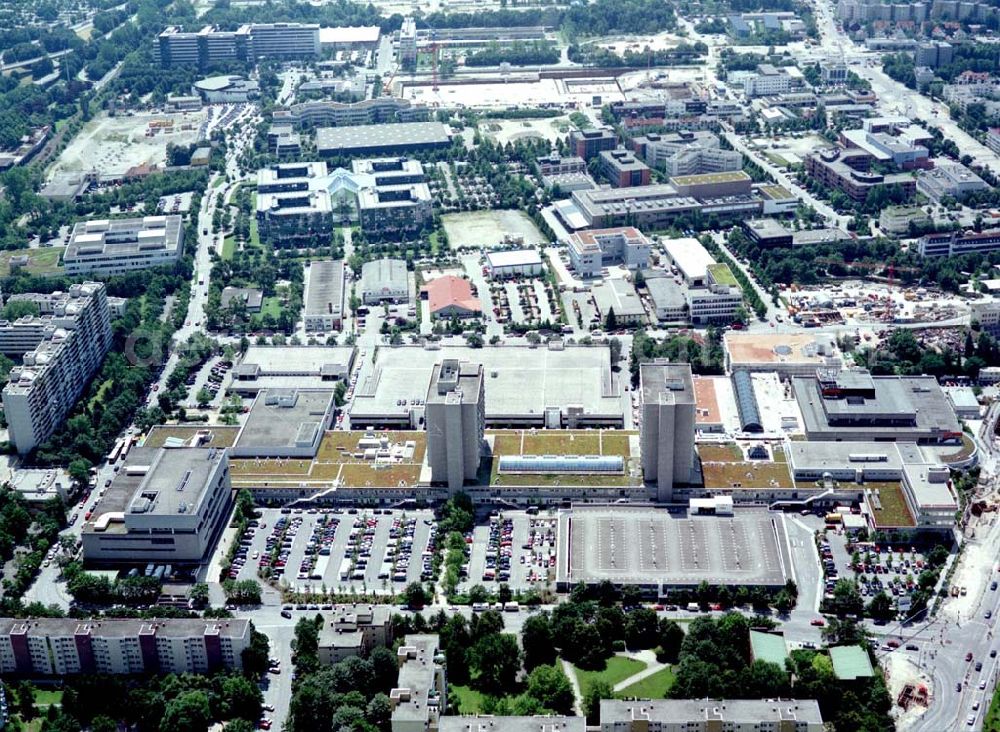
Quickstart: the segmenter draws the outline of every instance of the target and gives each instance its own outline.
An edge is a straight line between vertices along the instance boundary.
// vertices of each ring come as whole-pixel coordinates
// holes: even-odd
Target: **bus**
[[[121,456],[125,441],[124,438],[117,441],[116,442],[112,450],[107,457],[107,463],[112,466]]]

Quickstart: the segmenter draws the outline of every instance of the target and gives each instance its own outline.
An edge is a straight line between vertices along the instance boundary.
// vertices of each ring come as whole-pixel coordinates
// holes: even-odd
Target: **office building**
[[[645,283],[646,291],[653,308],[653,314],[660,323],[688,323],[688,304],[684,287],[676,282],[671,277],[659,270],[655,270],[646,275]]]
[[[881,211],[879,217],[879,227],[884,233],[899,235],[908,235],[911,231],[911,227],[921,230],[925,230],[933,225],[933,219],[924,209],[918,206],[888,206]]]
[[[282,123],[272,125],[269,129],[267,135],[268,151],[281,157],[285,157],[296,156],[301,153],[301,136],[295,131],[291,124]]]
[[[405,261],[385,258],[367,262],[362,266],[361,281],[361,298],[363,303],[367,305],[376,304],[383,302],[404,303],[409,301],[409,277]]]
[[[742,154],[733,150],[725,150],[721,148],[719,138],[711,132],[701,130],[659,134],[650,134],[632,139],[632,144],[636,154],[642,156],[648,165],[663,170],[669,177],[721,172],[736,171],[742,168],[743,161]]]
[[[681,195],[674,185],[656,184],[625,189],[581,190],[573,192],[571,207],[558,213],[575,230],[583,227],[572,225],[577,217],[588,228],[607,228],[623,226],[636,226],[640,228],[662,228],[668,226],[680,216],[699,212],[704,216],[716,216],[720,218],[745,218],[758,216],[762,209],[762,199],[749,195],[730,195],[701,201],[689,195]],[[738,181],[734,184],[750,189]]]
[[[792,246],[793,240],[792,232],[777,220],[770,218],[744,220],[742,227],[752,242],[763,247],[779,247]]]
[[[121,274],[135,270],[174,264],[180,260],[183,254],[183,219],[176,215],[121,219],[102,219],[77,222],[74,226],[67,246],[63,254],[63,263],[67,275],[93,274],[108,275]]]
[[[569,149],[572,154],[587,161],[605,151],[613,150],[618,146],[617,137],[613,129],[607,128],[596,128],[598,129],[572,130],[569,135]]]
[[[447,358],[433,368],[425,402],[425,413],[427,437],[427,462],[431,472],[431,482],[446,484],[451,493],[461,490],[465,481],[476,480],[485,429],[485,397],[484,374],[482,365]]]
[[[971,194],[989,189],[989,185],[974,172],[959,162],[937,159],[932,169],[919,171],[917,175],[917,191],[936,203],[940,203],[942,199],[946,196],[962,201]]]
[[[341,127],[323,127],[316,130],[315,140],[317,152],[321,156],[357,156],[369,154],[391,155],[405,152],[448,148],[452,142],[447,127],[439,122],[402,122],[393,124],[363,124]]]
[[[983,299],[975,300],[970,303],[970,321],[979,323],[980,328],[995,336],[1000,334],[1000,300],[990,297]]]
[[[897,377],[893,376],[872,376],[864,369],[840,370],[819,369],[813,377],[796,377],[792,379],[793,390],[803,417],[806,436],[811,440],[846,441],[906,441],[921,444],[952,444],[960,441],[962,432],[954,411],[934,376]]]
[[[642,403],[642,419],[640,431],[642,466],[645,482],[650,485],[656,500],[667,502],[672,501],[674,485],[691,483],[695,454],[694,450],[696,406],[690,365],[657,360],[641,364],[639,389]]]
[[[27,677],[50,676],[68,676],[80,674],[141,675],[196,673],[203,674],[226,670],[243,670],[242,653],[251,645],[252,627],[250,620],[232,618],[216,620],[189,618],[171,618],[146,620],[102,618],[98,619],[46,618],[18,619],[0,619],[0,673]]]
[[[317,649],[320,662],[325,665],[331,665],[351,657],[367,657],[375,648],[391,646],[393,639],[391,616],[391,607],[384,605],[371,605],[356,603],[349,605],[335,605],[332,618],[324,615],[324,623],[320,629]]]
[[[356,159],[351,161],[353,174],[357,176],[369,176],[372,180],[371,185],[376,187],[423,183],[426,179],[422,163],[418,160],[402,157],[387,157],[389,158]]]
[[[196,66],[204,68],[226,62],[251,62],[263,59],[305,59],[316,58],[320,55],[319,26],[314,24],[286,23],[245,24],[235,31],[224,31],[210,25],[197,32],[186,32],[175,26],[168,27],[158,36],[157,50],[160,64],[164,67],[185,66]]]
[[[909,198],[916,193],[916,179],[910,174],[883,174],[869,171],[872,160],[871,155],[863,150],[833,148],[806,155],[805,164],[807,174],[814,177],[818,182],[830,188],[839,189],[855,202],[864,202],[872,191],[891,186],[898,187],[904,197]]]
[[[685,294],[690,322],[695,325],[714,324],[728,324],[733,322],[743,306],[743,293],[728,265],[723,263],[708,265],[705,287],[687,287]]]
[[[766,730],[774,732],[823,732],[824,726],[818,703],[814,700],[714,700],[675,699],[634,701],[602,700],[600,704],[601,732],[762,732]]]
[[[680,196],[689,196],[699,200],[719,198],[734,196],[750,196],[753,181],[748,174],[741,170],[735,170],[727,172],[677,176],[670,178],[670,183]]]
[[[200,563],[207,560],[226,524],[232,497],[228,458],[225,450],[210,448],[132,448],[125,463],[84,525],[81,536],[84,561],[88,563],[122,565],[152,562],[175,563]]]
[[[573,155],[562,157],[555,153],[553,153],[547,156],[539,157],[536,161],[539,173],[542,177],[569,174],[587,173],[587,165],[585,160],[581,157]]]
[[[602,151],[599,155],[601,173],[610,183],[614,188],[624,188],[649,185],[650,181],[650,168],[636,158],[635,154],[622,148],[606,151]]]
[[[602,268],[614,264],[621,264],[630,269],[647,269],[651,250],[649,240],[635,227],[620,227],[609,229],[594,229],[577,232],[570,237],[568,244],[570,264],[575,273],[584,277],[595,277],[600,275]]]
[[[302,128],[315,128],[427,121],[430,116],[430,109],[423,105],[417,105],[408,100],[384,96],[355,102],[339,102],[327,100],[307,101],[292,105],[286,109],[276,109],[273,114],[274,123],[289,124]]]
[[[358,191],[357,199],[360,224],[363,231],[378,234],[397,234],[406,233],[413,234],[427,227],[433,215],[433,202],[429,187],[425,182],[393,185],[381,185],[371,188],[363,188]]]
[[[340,329],[343,321],[345,282],[344,260],[321,260],[312,262],[306,272],[305,280],[304,313],[304,327],[307,332],[326,332]]]
[[[874,132],[856,129],[841,131],[840,136],[841,143],[849,149],[855,148],[867,152],[875,162],[891,164],[897,170],[910,170],[930,167],[931,163],[928,150],[925,146],[914,141],[914,137],[890,134],[886,132]],[[911,128],[915,131],[922,128]]]
[[[27,344],[39,339],[23,356],[22,363],[10,370],[9,383],[3,389],[3,407],[8,426],[9,439],[20,454],[27,454],[50,437],[60,426],[86,388],[92,376],[100,367],[111,344],[111,325],[105,289],[102,283],[73,284],[67,293],[53,295],[53,315],[40,318],[48,322],[41,324],[35,319],[0,326],[11,347],[18,343]]]
[[[339,27],[321,27],[319,33],[320,46],[323,51],[339,52],[366,51],[374,51],[378,47],[381,36],[381,28],[377,26],[343,26]]]
[[[987,133],[985,142],[988,149],[995,153],[1000,154],[1000,127],[990,127]]]
[[[777,68],[770,64],[759,64],[755,73],[749,74],[744,81],[743,92],[749,97],[771,96],[789,92],[793,84],[792,78],[785,67]]]
[[[440,718],[447,705],[447,685],[445,669],[437,635],[407,635],[397,651],[399,670],[397,685],[390,692],[389,697],[391,709],[391,732],[435,732],[438,728]]]
[[[415,19],[410,15],[404,18],[399,34],[398,51],[398,58],[401,65],[406,66],[415,66],[417,58],[417,32]]]
[[[933,257],[940,256],[956,256],[961,254],[987,252],[1000,248],[1000,229],[988,229],[980,232],[969,230],[926,234],[918,239],[917,250],[923,256]]]
[[[265,193],[258,192],[256,204],[256,214],[260,239],[277,248],[284,246],[296,246],[329,241],[333,228],[333,209],[329,191],[322,189]]]
[[[447,275],[433,279],[421,288],[421,299],[427,300],[430,315],[432,319],[439,318],[446,319],[455,318],[479,317],[482,313],[481,301],[473,294],[472,286],[468,280],[451,275]]]

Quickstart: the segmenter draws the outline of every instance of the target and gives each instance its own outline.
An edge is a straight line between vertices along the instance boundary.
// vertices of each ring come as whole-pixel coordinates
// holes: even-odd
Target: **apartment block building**
[[[172,265],[180,260],[183,255],[183,240],[184,228],[182,218],[177,215],[121,219],[102,219],[77,222],[71,232],[69,242],[63,254],[63,262],[66,273],[70,275],[112,275],[159,266]]]
[[[22,363],[11,370],[2,398],[10,439],[20,454],[28,453],[51,436],[62,423],[101,364],[111,344],[110,314],[104,285],[95,281],[70,286],[69,291],[53,302],[53,315],[44,317],[50,321],[41,328],[41,339],[29,351],[24,352]],[[38,323],[24,323],[25,332],[19,333],[17,323],[0,327],[10,339],[10,348],[20,339],[25,343],[35,338],[39,332]]]
[[[921,255],[930,257],[941,256],[954,256],[969,253],[989,252],[1000,248],[1000,229],[990,229],[979,232],[972,230],[962,230],[951,232],[943,232],[924,235],[918,240],[917,249]]]
[[[334,607],[333,617],[324,617],[324,623],[319,633],[318,657],[321,663],[331,665],[352,656],[366,656],[377,647],[386,647],[392,645],[393,637],[390,607],[383,605],[369,605],[356,603],[351,605],[338,605]]]
[[[63,676],[81,674],[111,674],[120,675],[174,673],[208,673],[220,670],[242,670],[242,652],[251,645],[251,621],[244,619],[208,620],[196,619],[160,619],[156,620],[47,618],[19,619],[0,619],[0,673],[30,676]]]
[[[818,703],[814,700],[745,700],[677,699],[632,701],[602,700],[600,704],[600,732],[821,732],[824,727]]]
[[[224,527],[232,499],[227,450],[211,448],[143,448],[131,449],[124,469],[120,470],[84,525],[81,535],[84,560],[90,563],[118,566],[149,562],[181,563],[199,563],[208,557]]]
[[[447,686],[445,670],[440,652],[438,635],[407,635],[397,652],[399,667],[397,686],[390,691],[391,719],[391,732],[433,732],[437,730],[440,718],[447,705]]]

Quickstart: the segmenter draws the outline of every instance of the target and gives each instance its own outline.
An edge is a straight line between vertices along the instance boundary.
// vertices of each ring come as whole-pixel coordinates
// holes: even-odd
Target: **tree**
[[[669,618],[661,618],[658,623],[658,642],[660,659],[665,662],[673,664],[677,662],[681,645],[684,639],[684,632],[680,625],[674,620]]]
[[[194,607],[199,608],[203,608],[208,604],[209,598],[209,589],[207,583],[201,582],[193,584],[188,594],[188,597]]]
[[[267,670],[270,653],[270,648],[268,636],[252,627],[251,630],[251,644],[243,650],[241,655],[244,674],[251,678],[259,678]]]
[[[609,341],[610,358],[612,367],[616,366],[621,357],[622,349],[622,345],[620,339],[616,337],[612,337]]]
[[[396,686],[398,675],[398,663],[395,655],[387,648],[381,646],[374,649],[369,657],[374,677],[374,688],[381,692],[387,692]]]
[[[236,719],[229,722],[224,728],[224,732],[254,732],[255,726],[250,722],[244,719]]]
[[[418,582],[412,582],[404,589],[403,597],[409,609],[417,611],[422,609],[428,602],[428,597],[423,585]]]
[[[501,583],[498,590],[498,599],[501,604],[505,604],[509,602],[513,599],[513,594],[508,584],[506,583]]]
[[[522,628],[522,643],[524,650],[524,667],[529,672],[538,666],[555,664],[557,657],[557,652],[553,642],[553,637],[549,614],[545,611],[527,617]]]
[[[210,726],[211,714],[208,695],[202,690],[183,692],[175,698],[167,703],[160,725],[161,732],[203,732]]]
[[[204,408],[212,401],[213,397],[212,393],[207,388],[203,387],[198,390],[196,396],[196,400],[199,407]]]
[[[500,695],[504,694],[514,686],[521,663],[521,653],[515,635],[503,633],[493,633],[480,638],[472,648],[471,657],[474,666],[479,673],[476,684],[484,692]]]
[[[586,716],[588,725],[597,726],[600,722],[600,702],[604,699],[614,699],[614,690],[609,683],[599,679],[590,684],[583,701],[583,709]]]
[[[260,718],[261,707],[263,699],[261,691],[257,684],[241,675],[230,675],[223,679],[221,695],[225,708],[220,715],[227,718],[237,717],[250,721],[255,721]]]
[[[532,670],[528,677],[526,684],[526,694],[537,700],[542,707],[557,714],[568,715],[572,714],[575,698],[571,683],[561,668],[551,665],[541,665]]]
[[[615,314],[613,308],[609,308],[609,309],[605,318],[605,329],[608,333],[617,330],[617,319]]]
[[[658,628],[658,618],[655,611],[649,608],[637,608],[627,614],[625,626],[625,638],[626,646],[631,650],[639,650],[652,648],[657,644]]]
[[[879,591],[872,599],[869,603],[867,609],[867,614],[876,621],[887,622],[893,619],[896,615],[891,598],[883,591]]]

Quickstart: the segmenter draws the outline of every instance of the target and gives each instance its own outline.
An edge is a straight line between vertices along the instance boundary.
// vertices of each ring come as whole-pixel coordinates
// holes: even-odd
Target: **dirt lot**
[[[205,112],[199,111],[182,113],[140,114],[133,116],[109,117],[103,114],[92,119],[69,144],[60,156],[52,170],[57,173],[97,170],[100,174],[121,174],[133,167],[141,165],[165,165],[167,144],[188,145],[197,141],[200,127],[205,119]],[[151,136],[146,135],[152,129],[160,130]]]
[[[514,210],[484,210],[443,215],[442,220],[452,250],[473,247],[496,248],[508,245],[504,241],[504,234],[524,236],[524,246],[535,246],[545,243],[544,237],[532,221],[522,212]]]

